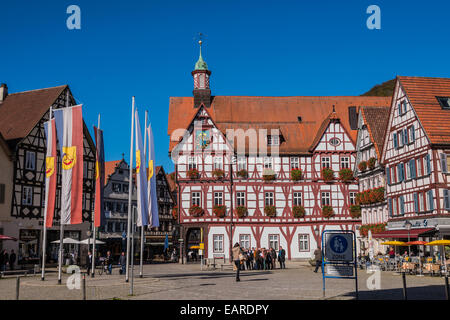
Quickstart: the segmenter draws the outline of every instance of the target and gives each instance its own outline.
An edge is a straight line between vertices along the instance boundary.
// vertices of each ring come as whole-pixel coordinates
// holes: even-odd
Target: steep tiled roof
[[[390,106],[391,97],[359,97],[347,96],[325,97],[259,97],[237,96],[215,96],[208,111],[221,132],[226,134],[226,129],[242,129],[279,128],[285,141],[280,146],[280,153],[287,154],[295,154],[308,153],[322,124],[330,114],[335,106],[336,116],[340,120],[353,142],[356,142],[357,131],[350,128],[349,117],[349,107],[354,106],[358,107],[367,105],[376,106]],[[169,137],[175,129],[186,129],[198,111],[193,105],[193,97],[170,97],[168,129]],[[169,151],[179,142],[170,140]],[[297,120],[301,116],[301,123]]]
[[[373,141],[378,158],[381,159],[381,153],[382,153],[385,136],[389,120],[390,111],[390,107],[378,107],[364,106],[359,108],[364,120],[364,122],[367,126],[372,141]]]
[[[443,110],[436,98],[438,96],[450,97],[450,78],[409,77],[399,76],[398,79],[415,111],[424,129],[432,144],[437,144],[450,145],[450,110]]]
[[[60,95],[67,87],[66,85],[61,86],[9,94],[0,106],[0,131],[6,140],[21,139],[28,135],[34,127]]]
[[[114,161],[109,161],[105,162],[105,186],[107,183],[108,177],[114,173],[116,168],[123,160],[116,160]]]

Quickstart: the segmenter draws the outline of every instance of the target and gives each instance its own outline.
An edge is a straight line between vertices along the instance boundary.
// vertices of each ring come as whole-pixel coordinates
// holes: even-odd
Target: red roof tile
[[[450,145],[450,110],[443,110],[436,98],[438,96],[450,97],[450,78],[409,77],[401,76],[397,77],[416,113],[424,129],[432,144]]]
[[[378,107],[364,106],[359,108],[364,120],[364,122],[367,126],[372,141],[373,141],[378,158],[381,159],[381,153],[382,153],[385,136],[389,120],[390,112],[390,107]]]
[[[294,154],[309,153],[309,149],[315,140],[318,131],[323,123],[331,113],[335,104],[336,117],[340,120],[353,142],[356,142],[357,130],[350,130],[349,115],[348,107],[353,106],[390,106],[391,97],[359,97],[347,96],[325,97],[259,97],[237,96],[215,96],[208,111],[221,132],[226,134],[226,129],[241,129],[246,130],[250,128],[258,129],[263,128],[279,128],[285,140],[280,146],[280,153],[287,154]],[[168,132],[170,136],[174,130],[187,128],[198,110],[193,107],[193,97],[170,97]],[[179,142],[170,140],[169,151]],[[298,117],[302,117],[302,121],[298,122]]]

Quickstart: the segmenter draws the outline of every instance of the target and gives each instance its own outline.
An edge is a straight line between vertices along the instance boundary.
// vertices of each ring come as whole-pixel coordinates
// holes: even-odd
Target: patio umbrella
[[[63,240],[63,244],[78,244],[81,243],[77,240],[70,238],[64,238]],[[55,240],[57,241],[53,241],[52,243],[56,243],[59,244],[60,242],[60,240]]]
[[[450,246],[450,240],[435,240],[437,241],[433,241],[426,244],[427,245],[433,246],[436,245]]]
[[[4,235],[0,235],[0,240],[10,240],[17,241],[17,240],[16,238]]]
[[[405,242],[399,241],[388,241],[383,243],[382,244],[382,245],[386,245],[401,246],[405,246],[406,244]]]
[[[92,244],[93,242],[93,238],[89,238],[91,239],[86,239],[79,242],[81,244]],[[96,244],[104,244],[106,243],[97,239],[95,240],[96,242]]]

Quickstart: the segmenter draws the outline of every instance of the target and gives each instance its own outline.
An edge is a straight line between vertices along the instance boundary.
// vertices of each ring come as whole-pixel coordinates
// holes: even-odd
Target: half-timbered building
[[[358,129],[356,148],[357,152],[356,157],[356,164],[354,168],[354,175],[358,178],[359,190],[357,197],[357,204],[351,208],[351,212],[356,217],[360,215],[362,225],[360,228],[361,241],[360,246],[362,253],[367,253],[366,249],[371,249],[372,253],[377,253],[380,249],[379,242],[369,243],[368,238],[373,232],[384,231],[388,218],[387,204],[385,198],[385,181],[384,168],[381,162],[381,157],[383,149],[383,144],[389,118],[389,107],[378,107],[364,106],[359,108]]]
[[[391,104],[388,128],[386,133],[382,161],[385,165],[386,179],[387,183],[386,192],[389,214],[389,219],[386,232],[375,235],[405,240],[409,239],[413,240],[419,238],[427,241],[429,236],[450,236],[450,88],[450,79],[443,78],[408,77],[398,76]]]
[[[100,229],[99,236],[101,240],[106,242],[105,248],[111,251],[114,256],[119,256],[121,252],[126,250],[126,243],[125,238],[127,230],[128,216],[129,182],[129,166],[124,159],[114,161],[109,161],[105,163],[105,173],[106,177],[104,191],[105,225]],[[155,170],[156,178],[156,190],[158,205],[159,222],[160,226],[145,229],[144,259],[152,259],[155,255],[159,255],[163,253],[165,238],[168,237],[168,245],[172,246],[177,239],[173,239],[176,228],[176,221],[172,215],[172,210],[174,205],[174,201],[165,172],[162,166],[157,166]],[[133,179],[132,202],[133,210],[136,210],[137,200],[135,178],[133,171]],[[135,232],[134,238],[136,242],[136,252],[139,252],[140,234],[139,227]]]
[[[3,91],[3,98],[0,102],[0,132],[6,141],[11,152],[12,166],[12,178],[9,184],[12,186],[10,210],[8,214],[10,218],[8,222],[3,223],[4,232],[19,239],[19,242],[9,242],[8,245],[18,253],[18,263],[38,263],[41,250],[45,187],[45,162],[46,140],[44,130],[44,124],[49,118],[50,106],[54,109],[62,108],[77,104],[68,85],[56,87],[8,94],[6,85]],[[86,231],[90,228],[91,214],[93,206],[94,186],[95,147],[86,125],[84,123],[84,143],[83,158],[84,162],[83,199],[83,224],[65,226],[65,235],[80,240],[86,236]],[[48,261],[57,259],[57,245],[50,243],[59,239],[59,228],[61,180],[60,168],[58,172],[55,217],[54,226],[48,229]],[[60,166],[60,157],[58,148],[58,162]]]
[[[346,229],[355,230],[361,219],[351,217],[349,207],[354,204],[358,186],[352,175],[356,154],[355,149],[357,130],[357,108],[361,106],[388,106],[391,98],[338,96],[332,97],[260,97],[238,96],[212,96],[209,84],[210,71],[201,54],[192,73],[194,80],[193,97],[170,97],[168,132],[170,137],[169,154],[175,163],[179,214],[178,218],[182,227],[181,236],[185,244],[191,244],[191,234],[195,235],[204,244],[205,258],[222,257],[229,258],[231,245],[238,242],[245,248],[285,248],[288,258],[310,258],[313,251],[319,244],[321,232],[327,229]]]

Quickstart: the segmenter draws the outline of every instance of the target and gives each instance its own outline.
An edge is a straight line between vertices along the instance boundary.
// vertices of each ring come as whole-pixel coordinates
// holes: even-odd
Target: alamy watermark
[[[81,10],[79,6],[77,5],[71,5],[67,7],[66,13],[71,15],[69,16],[68,16],[66,21],[66,25],[69,30],[73,30],[75,29],[80,30],[81,28]]]

